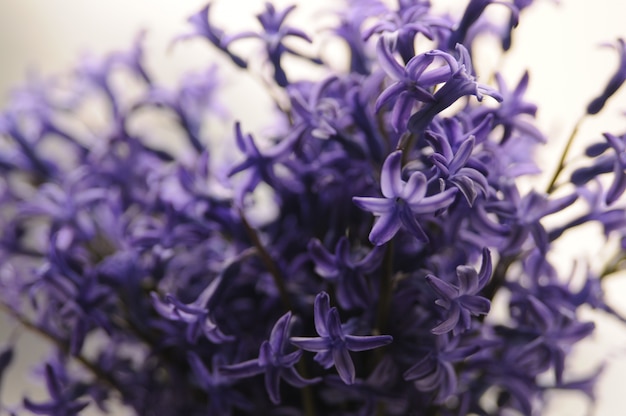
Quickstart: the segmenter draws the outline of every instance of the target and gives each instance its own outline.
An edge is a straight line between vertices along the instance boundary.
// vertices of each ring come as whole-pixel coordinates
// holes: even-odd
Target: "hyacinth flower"
[[[172,295],[166,295],[164,300],[161,300],[157,293],[151,293],[153,304],[157,312],[166,319],[183,322],[187,325],[186,337],[188,342],[193,343],[197,342],[198,338],[201,334],[214,343],[221,343],[233,340],[233,337],[223,333],[214,320],[212,309],[219,300],[220,295],[224,290],[224,286],[228,284],[234,274],[239,271],[239,266],[238,259],[230,262],[224,269],[221,274],[213,279],[209,284],[200,294],[196,300],[189,304],[185,304]]]
[[[480,102],[485,94],[500,102],[503,99],[501,94],[493,88],[477,82],[473,72],[470,55],[467,49],[461,44],[457,44],[456,49],[458,60],[446,53],[437,54],[445,59],[450,69],[450,76],[441,87],[435,93],[431,102],[427,103],[410,117],[408,122],[407,129],[411,132],[419,135],[423,134],[430,123],[438,114],[453,104],[459,99],[466,96],[475,96]]]
[[[398,10],[373,10],[378,13],[370,13],[369,16],[376,15],[383,15],[380,19],[363,31],[362,37],[367,40],[375,34],[384,34],[393,38],[397,45],[396,48],[406,65],[415,55],[415,38],[418,34],[422,34],[427,38],[433,40],[441,29],[450,29],[452,22],[445,17],[433,15],[430,11],[431,6],[429,2],[421,2],[399,1]]]
[[[243,172],[245,177],[242,184],[239,188],[238,195],[238,201],[242,206],[245,195],[253,191],[259,183],[264,182],[272,186],[280,188],[285,188],[293,192],[298,192],[302,190],[303,186],[296,176],[292,177],[283,175],[279,177],[275,168],[279,165],[292,169],[295,169],[292,164],[284,163],[291,153],[294,140],[285,140],[266,151],[262,152],[257,146],[251,134],[244,134],[239,123],[235,123],[235,131],[237,147],[245,154],[246,158],[241,162],[231,168],[228,174],[230,176]]]
[[[491,4],[498,4],[507,7],[511,10],[511,26],[516,27],[518,23],[518,16],[519,10],[513,5],[504,1],[486,0],[470,0],[460,21],[448,40],[448,48],[453,49],[458,43],[465,43],[467,34],[473,24],[474,25],[484,12],[487,6]]]
[[[381,173],[381,191],[384,198],[370,197],[354,197],[353,201],[360,208],[370,212],[379,217],[372,228],[369,238],[374,245],[382,245],[391,240],[402,227],[420,241],[427,242],[428,238],[416,216],[422,214],[432,214],[449,206],[455,198],[457,189],[451,188],[430,196],[426,196],[427,180],[426,176],[419,171],[413,172],[407,182],[402,179],[401,165],[402,161],[402,151],[395,151],[388,156],[383,165]]]
[[[257,15],[257,19],[261,24],[263,29],[262,33],[247,31],[224,37],[221,40],[226,48],[232,43],[239,40],[247,38],[256,38],[261,40],[265,43],[265,47],[268,59],[274,70],[274,80],[279,86],[284,87],[288,85],[287,75],[282,67],[282,58],[285,53],[300,57],[306,57],[284,44],[284,40],[289,37],[298,38],[310,43],[312,41],[307,34],[298,28],[286,26],[284,23],[288,15],[295,9],[295,5],[290,6],[278,12],[272,3],[267,2],[265,5],[265,11]],[[320,60],[316,58],[307,58],[315,63],[321,64]]]
[[[297,350],[290,353],[285,352],[290,340],[289,335],[292,314],[288,312],[277,320],[268,339],[260,345],[258,358],[239,363],[221,367],[220,372],[227,376],[237,378],[245,378],[260,374],[264,374],[265,387],[272,402],[277,405],[281,402],[280,389],[280,380],[283,379],[292,386],[300,388],[319,382],[320,378],[306,379],[301,376],[294,367],[298,362],[303,354],[303,350]]]
[[[179,88],[174,92],[158,87],[153,88],[142,101],[135,106],[135,110],[145,106],[155,106],[170,109],[176,116],[182,128],[187,134],[190,144],[199,153],[205,151],[206,145],[200,140],[200,129],[203,117],[212,112],[219,114],[223,112],[214,99],[216,89],[218,85],[217,68],[213,66],[202,72],[188,73],[181,81]]]
[[[524,95],[527,89],[529,82],[529,73],[525,72],[518,83],[513,90],[510,90],[501,74],[497,73],[495,75],[498,90],[502,97],[502,102],[495,108],[489,108],[485,107],[477,108],[473,116],[475,120],[483,120],[488,115],[493,115],[493,122],[497,125],[501,125],[503,128],[501,144],[507,141],[512,137],[519,135],[523,135],[532,138],[541,143],[545,143],[546,139],[539,129],[530,122],[527,118],[534,118],[538,107],[534,104],[524,100]]]
[[[194,374],[196,377],[200,386],[210,397],[208,409],[209,414],[222,415],[231,415],[234,408],[250,411],[253,410],[253,406],[246,397],[229,387],[236,382],[236,378],[227,376],[222,373],[222,367],[226,364],[224,358],[218,355],[213,357],[211,370],[208,369],[197,354],[193,353],[189,353],[187,358]]]
[[[336,245],[335,251],[333,255],[325,249],[320,241],[316,239],[309,242],[308,248],[315,265],[315,270],[319,275],[335,284],[337,301],[346,309],[371,307],[373,296],[365,275],[372,272],[379,267],[382,259],[382,252],[377,245],[360,260],[356,261],[351,257],[349,240],[343,236]]]
[[[479,194],[486,195],[488,187],[487,179],[484,174],[472,166],[468,163],[474,149],[475,143],[475,137],[471,136],[460,145],[454,154],[447,139],[431,132],[426,133],[426,139],[433,143],[433,147],[441,150],[430,155],[430,159],[438,171],[438,176],[448,183],[457,188],[463,195],[471,207]]]
[[[304,350],[316,352],[314,360],[325,368],[335,367],[342,381],[346,384],[354,384],[356,375],[354,364],[350,355],[349,351],[365,351],[375,349],[386,345],[392,342],[393,338],[389,335],[361,336],[346,334],[340,320],[337,308],[330,306],[330,296],[325,292],[321,292],[315,297],[314,311],[315,329],[320,337],[290,337],[290,343]]]
[[[381,93],[376,102],[376,112],[380,111],[381,107],[394,99],[391,122],[396,132],[402,132],[416,102],[423,102],[428,103],[434,101],[433,95],[430,91],[431,87],[440,83],[449,78],[450,74],[448,67],[441,67],[425,72],[431,65],[437,55],[437,52],[425,53],[411,58],[404,67],[397,62],[391,53],[385,40],[382,36],[377,43],[377,50],[380,64],[387,74],[395,81]]]
[[[490,309],[490,301],[479,294],[488,282],[492,273],[491,255],[488,250],[484,248],[482,262],[479,272],[469,266],[458,266],[456,270],[458,285],[452,284],[433,275],[426,276],[427,282],[436,293],[438,297],[435,303],[445,310],[445,319],[431,330],[434,334],[440,335],[450,332],[456,335],[471,328],[472,322],[471,316],[486,315]]]
[[[457,390],[458,381],[454,365],[466,359],[480,350],[479,345],[459,345],[460,337],[452,337],[448,334],[437,335],[436,342],[436,347],[432,349],[421,359],[403,373],[404,380],[412,381],[418,390],[427,392],[436,391],[435,403],[440,403],[444,401],[454,394]]]
[[[619,65],[617,70],[610,80],[601,94],[590,102],[587,108],[587,113],[592,115],[600,112],[605,105],[607,101],[620,87],[626,79],[626,42],[621,38],[617,40],[617,47],[619,54]]]
[[[210,23],[210,13],[212,4],[209,3],[196,13],[188,18],[188,22],[193,25],[194,30],[192,33],[180,36],[174,40],[182,40],[198,36],[204,37],[216,47],[230,58],[234,64],[243,69],[247,68],[247,62],[242,58],[228,50],[228,45],[224,42],[225,32]]]
[[[50,401],[42,403],[34,402],[27,398],[24,399],[24,407],[29,411],[39,415],[60,416],[78,416],[82,410],[86,408],[90,403],[87,401],[80,401],[73,397],[76,392],[66,389],[61,380],[58,371],[50,364],[46,364],[44,371],[47,389],[50,396]]]
[[[0,404],[0,413],[73,415],[92,402],[102,413],[120,413],[111,405],[124,404],[123,413],[142,415],[314,415],[361,416],[539,414],[557,390],[577,391],[592,400],[598,370],[579,375],[570,372],[571,348],[592,334],[593,326],[582,314],[588,307],[624,322],[601,286],[623,266],[626,242],[626,207],[623,200],[623,137],[612,133],[586,150],[587,162],[565,166],[573,175],[555,195],[537,188],[536,174],[543,172],[532,154],[546,138],[535,126],[534,114],[541,109],[524,95],[532,80],[525,73],[516,85],[495,73],[496,90],[477,81],[491,77],[473,68],[469,51],[485,28],[490,0],[470,0],[464,13],[439,11],[434,1],[398,0],[394,5],[375,0],[351,1],[323,31],[350,50],[318,68],[321,76],[286,74],[287,55],[299,55],[289,43],[316,41],[314,28],[306,33],[287,22],[294,8],[268,4],[258,18],[262,27],[258,32],[228,32],[213,25],[212,5],[191,16],[191,37],[205,38],[236,66],[245,70],[255,57],[234,54],[240,38],[262,43],[274,80],[266,85],[279,103],[264,132],[244,132],[238,122],[228,134],[208,124],[217,116],[230,123],[218,103],[224,77],[211,65],[183,77],[182,82],[167,88],[144,64],[142,33],[124,51],[84,59],[68,80],[65,98],[55,97],[56,82],[32,83],[12,96],[0,119],[0,260],[0,309],[10,315],[15,328],[0,355],[0,378],[8,379],[15,340],[25,330],[44,336],[56,356],[37,377],[48,383],[49,397]],[[572,236],[568,231],[592,220],[601,226],[608,241],[622,240],[609,261],[593,258],[566,277],[555,266],[553,247]],[[166,133],[135,122],[148,105],[173,113],[180,126]],[[83,112],[95,100],[104,118],[93,126]],[[218,142],[236,153],[217,160],[211,146]],[[190,152],[168,151],[151,147],[163,139]],[[118,75],[136,77],[132,90],[120,87]],[[510,33],[519,17],[514,11],[502,21]],[[511,10],[529,7],[531,0],[509,0]],[[259,78],[244,71],[230,72],[232,76]],[[595,104],[606,102],[613,86]],[[588,204],[573,205],[580,195]]]

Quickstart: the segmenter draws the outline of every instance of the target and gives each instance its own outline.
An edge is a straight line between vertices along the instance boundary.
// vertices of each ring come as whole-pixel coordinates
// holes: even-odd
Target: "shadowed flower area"
[[[12,91],[0,117],[0,310],[9,317],[11,328],[0,336],[0,388],[14,382],[14,362],[21,357],[21,335],[29,331],[43,338],[51,353],[37,361],[31,380],[46,387],[39,397],[29,392],[16,401],[1,395],[0,415],[77,416],[86,412],[148,416],[287,416],[455,416],[539,415],[562,390],[593,405],[602,371],[611,365],[611,354],[579,371],[572,366],[578,344],[593,339],[596,316],[604,315],[625,326],[626,319],[607,295],[607,281],[622,273],[626,259],[626,134],[608,131],[588,133],[600,138],[578,156],[573,140],[587,131],[575,130],[562,153],[536,155],[550,136],[539,130],[535,117],[544,107],[527,99],[533,78],[528,68],[515,68],[522,78],[510,80],[502,73],[486,73],[479,43],[491,36],[502,63],[517,37],[516,27],[533,0],[470,0],[462,10],[440,8],[439,0],[350,0],[303,25],[292,22],[298,7],[267,2],[249,26],[237,1],[240,30],[224,22],[215,1],[188,17],[188,31],[173,39],[179,49],[188,47],[181,40],[197,38],[227,58],[181,74],[179,83],[166,83],[146,61],[147,30],[130,40],[127,48],[104,55],[85,54],[66,76],[34,77]],[[610,100],[624,81],[624,41],[618,40],[620,67],[609,81],[594,80],[604,91],[590,102],[587,117],[615,104]],[[266,101],[249,92],[250,115],[225,106],[230,86],[244,80],[260,81]],[[585,248],[565,274],[556,265],[565,261],[559,249],[570,241]],[[576,232],[590,222],[596,225],[598,240],[582,240]],[[247,41],[262,48],[259,54],[242,52]],[[495,19],[490,9],[504,10],[504,19]]]
[[[264,374],[265,387],[272,402],[278,405],[281,401],[279,387],[281,378],[291,385],[300,388],[320,381],[320,379],[305,379],[296,371],[295,366],[302,356],[302,350],[297,350],[287,354],[285,350],[289,342],[294,343],[289,337],[289,328],[291,320],[291,312],[280,317],[274,326],[268,340],[263,342],[259,350],[259,357],[251,360],[222,367],[220,372],[225,375],[237,378],[244,378],[260,374]]]
[[[441,335],[451,331],[455,334],[470,329],[472,323],[471,316],[486,315],[490,309],[490,303],[488,299],[478,295],[487,283],[492,273],[491,257],[489,251],[484,250],[482,264],[479,272],[468,266],[458,266],[456,270],[458,285],[453,285],[433,275],[426,276],[427,282],[437,294],[438,298],[435,303],[446,310],[445,315],[445,320],[432,329],[433,334]]]

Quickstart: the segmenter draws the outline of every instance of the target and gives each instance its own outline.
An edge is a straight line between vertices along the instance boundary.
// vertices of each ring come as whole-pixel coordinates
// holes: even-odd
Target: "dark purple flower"
[[[59,376],[52,365],[46,364],[44,373],[47,389],[50,396],[50,401],[42,403],[36,403],[25,397],[23,403],[24,407],[29,411],[38,415],[61,416],[78,416],[82,410],[89,405],[89,401],[78,401],[72,390],[68,390],[63,384],[59,378]]]
[[[381,93],[376,102],[376,109],[377,113],[386,103],[395,100],[390,121],[396,132],[403,132],[410,114],[417,102],[431,102],[435,99],[429,88],[448,79],[450,75],[449,68],[445,67],[439,67],[426,72],[433,62],[438,53],[434,51],[421,54],[410,59],[405,66],[400,65],[393,56],[384,38],[379,38],[377,45],[377,49],[379,61],[385,72],[395,81]]]
[[[369,39],[374,33],[380,33],[387,37],[393,38],[396,43],[396,48],[406,64],[415,56],[415,39],[418,34],[422,34],[427,38],[433,40],[438,32],[443,29],[449,31],[453,23],[445,17],[441,17],[431,13],[430,7],[430,3],[426,1],[410,2],[404,2],[400,1],[397,10],[390,10],[383,14],[381,18],[367,29],[363,31],[363,39]]]
[[[468,163],[473,152],[475,144],[475,139],[472,135],[460,145],[454,152],[447,139],[439,135],[429,132],[425,136],[433,145],[437,152],[430,155],[430,159],[437,169],[439,177],[451,185],[457,188],[463,195],[471,207],[480,192],[484,197],[487,193],[488,185],[485,175]]]
[[[336,297],[342,307],[347,309],[371,307],[373,298],[373,294],[365,275],[371,273],[381,265],[383,250],[376,246],[360,260],[354,261],[350,251],[350,243],[346,237],[341,237],[335,248],[334,255],[327,251],[319,240],[315,239],[308,243],[308,250],[315,264],[315,271],[324,278],[334,283],[336,290]]]
[[[455,335],[471,328],[472,316],[486,315],[490,309],[490,301],[484,297],[479,295],[482,290],[490,279],[492,271],[491,256],[488,250],[484,248],[481,267],[479,272],[469,266],[457,266],[456,271],[458,285],[452,284],[433,275],[427,275],[426,280],[439,297],[435,303],[445,309],[445,319],[430,331],[435,334],[440,335],[451,331]]]
[[[454,367],[457,363],[461,362],[476,352],[481,348],[477,345],[459,345],[460,337],[452,337],[448,334],[443,334],[436,337],[436,346],[417,362],[404,372],[403,376],[405,380],[412,381],[415,387],[420,391],[431,392],[436,392],[435,403],[441,403],[457,392],[458,380],[457,373]]]
[[[600,112],[608,100],[620,87],[626,79],[626,43],[621,37],[618,41],[617,50],[618,48],[620,62],[616,73],[612,76],[601,95],[600,95],[590,102],[587,108],[587,114],[596,114]]]
[[[301,57],[305,56],[289,47],[284,44],[284,40],[289,37],[302,39],[309,43],[312,41],[301,29],[284,25],[285,20],[290,13],[295,9],[295,5],[289,6],[281,11],[277,11],[272,3],[267,2],[265,5],[265,11],[256,16],[265,31],[259,33],[248,31],[225,37],[220,39],[226,48],[233,42],[241,39],[250,38],[256,38],[262,40],[265,44],[267,56],[274,69],[274,79],[279,86],[284,87],[289,83],[285,72],[281,64],[282,56],[286,53]],[[320,59],[314,58],[307,58],[316,63],[321,63]]]
[[[248,411],[253,410],[253,404],[242,394],[230,387],[236,382],[235,378],[222,374],[222,368],[225,364],[225,359],[217,354],[213,356],[211,371],[206,367],[198,355],[190,352],[187,358],[194,374],[198,382],[202,388],[209,396],[209,403],[208,410],[209,414],[219,416],[227,416],[232,414],[232,409],[236,408]]]
[[[175,40],[181,40],[197,36],[205,37],[208,40],[216,47],[225,54],[238,66],[245,69],[247,66],[247,62],[237,55],[228,50],[227,45],[224,41],[225,34],[222,30],[212,25],[209,20],[210,16],[210,11],[212,4],[209,3],[195,14],[188,18],[188,22],[194,26],[194,32],[180,36]]]
[[[5,373],[8,368],[11,364],[13,360],[14,356],[14,349],[13,345],[9,345],[2,348],[0,352],[0,393],[1,389],[4,379]]]
[[[245,378],[264,373],[265,388],[273,404],[279,404],[281,400],[279,386],[281,378],[294,387],[301,388],[319,382],[320,378],[305,379],[298,373],[294,367],[302,356],[302,350],[297,350],[288,354],[285,350],[288,345],[292,312],[288,312],[276,321],[269,338],[261,344],[258,358],[235,364],[221,367],[221,374],[236,378]]]
[[[232,341],[234,337],[224,334],[218,326],[213,317],[213,308],[220,300],[220,296],[224,289],[226,284],[239,272],[239,257],[226,265],[220,275],[214,278],[209,284],[192,303],[187,304],[183,303],[171,295],[166,295],[163,302],[156,293],[152,293],[153,304],[156,310],[160,315],[169,320],[183,322],[188,325],[186,334],[188,342],[195,343],[201,333],[213,343],[220,343]]]
[[[152,295],[154,306],[158,313],[165,318],[174,321],[180,321],[187,324],[187,340],[190,342],[195,342],[201,333],[205,336],[212,342],[219,343],[233,340],[233,337],[224,334],[217,325],[211,316],[206,304],[210,299],[219,284],[221,279],[215,279],[192,304],[184,304],[171,295],[167,295],[162,302],[154,292]]]
[[[326,369],[334,365],[343,382],[347,384],[353,384],[356,376],[354,364],[348,351],[364,351],[382,347],[392,342],[393,338],[389,335],[367,336],[360,336],[345,334],[339,316],[337,308],[330,308],[330,299],[327,293],[321,292],[315,297],[314,314],[315,328],[320,337],[291,337],[290,342],[294,345],[305,350],[316,352],[315,360]]]
[[[450,37],[448,43],[448,48],[453,49],[456,45],[465,43],[467,33],[471,27],[481,16],[488,5],[493,4],[498,4],[506,6],[510,9],[512,14],[511,19],[511,26],[513,27],[517,26],[518,15],[519,11],[514,5],[503,1],[489,0],[470,0],[460,21]]]
[[[281,189],[286,189],[293,192],[298,192],[302,190],[303,186],[296,176],[279,175],[277,171],[278,165],[283,166],[289,169],[296,169],[293,165],[284,163],[291,153],[294,140],[285,140],[277,144],[273,147],[263,152],[258,148],[251,134],[244,134],[239,123],[235,123],[235,132],[237,147],[243,152],[246,157],[243,161],[231,168],[228,175],[232,176],[241,172],[245,175],[243,182],[239,187],[237,193],[237,202],[242,205],[246,194],[253,191],[259,183],[264,182],[271,186]]]
[[[432,101],[425,104],[415,113],[410,117],[407,127],[410,132],[420,135],[423,134],[430,123],[439,113],[449,107],[459,99],[466,96],[475,96],[480,102],[485,94],[500,102],[503,99],[500,93],[488,86],[478,83],[473,70],[470,56],[468,51],[462,44],[457,44],[456,49],[457,59],[447,53],[441,52],[437,55],[444,58],[449,67],[450,75],[442,86],[435,93]]]
[[[456,188],[451,188],[430,196],[426,196],[427,188],[427,177],[419,171],[413,172],[407,181],[403,180],[401,171],[402,151],[395,151],[388,156],[384,163],[381,173],[381,190],[384,198],[370,197],[354,197],[353,201],[360,208],[373,213],[379,217],[371,230],[369,238],[372,243],[378,245],[384,244],[394,237],[398,230],[402,227],[419,240],[426,242],[428,238],[418,221],[415,215],[431,214],[447,207],[453,202],[456,194]]]

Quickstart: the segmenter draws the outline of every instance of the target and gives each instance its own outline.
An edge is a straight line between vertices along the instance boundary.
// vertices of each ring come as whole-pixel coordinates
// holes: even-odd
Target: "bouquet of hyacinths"
[[[289,24],[290,8],[278,9],[268,3],[258,16],[258,29],[235,34],[213,23],[209,5],[189,18],[192,32],[182,36],[205,38],[239,68],[256,67],[276,103],[272,133],[251,133],[238,121],[226,137],[208,137],[203,121],[219,111],[215,68],[185,76],[177,90],[164,88],[144,66],[140,36],[130,50],[83,62],[67,86],[45,81],[18,90],[0,117],[1,148],[0,155],[0,306],[17,325],[48,339],[55,352],[38,368],[48,390],[47,400],[24,397],[22,403],[2,406],[6,414],[77,415],[87,408],[107,411],[117,402],[136,415],[443,415],[540,414],[550,390],[577,390],[591,398],[602,365],[585,376],[568,372],[571,347],[594,332],[594,324],[581,319],[581,310],[590,307],[623,320],[604,300],[602,281],[620,270],[626,251],[609,243],[626,235],[626,136],[608,132],[573,163],[569,151],[572,140],[545,170],[533,163],[533,151],[547,139],[532,123],[537,107],[524,99],[528,75],[511,83],[498,74],[476,74],[472,63],[474,39],[485,32],[500,37],[502,50],[507,51],[520,14],[532,1],[471,0],[459,19],[432,11],[427,1],[403,0],[390,4],[372,0],[352,0],[339,14],[330,34],[344,44],[346,71],[328,68],[322,80],[295,80],[283,61],[289,55],[324,68],[324,61],[298,48],[311,42],[311,35]],[[567,231],[590,222],[601,224],[614,256],[603,267],[579,267],[573,276],[560,276],[550,260],[551,248]],[[177,120],[178,152],[156,144],[160,138],[131,126],[146,110]],[[590,102],[587,114],[597,114],[626,78],[626,47],[621,39],[617,44],[621,65],[602,93]],[[80,121],[86,104],[99,99],[103,129],[90,131]],[[244,56],[236,46],[245,37],[263,45],[263,55]],[[12,363],[15,338],[9,338],[0,355],[0,377]],[[550,180],[523,192],[518,179],[545,172]],[[210,144],[220,140],[237,146],[233,157],[216,157]],[[139,88],[131,94],[112,81],[119,74],[134,77]],[[508,15],[504,21],[489,21],[483,11],[502,6]],[[544,218],[559,216],[549,227]],[[489,312],[495,302],[501,313]]]

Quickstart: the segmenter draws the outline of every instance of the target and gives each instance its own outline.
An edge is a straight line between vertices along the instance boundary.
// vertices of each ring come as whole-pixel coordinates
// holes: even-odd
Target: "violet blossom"
[[[505,54],[511,53],[512,33],[533,1],[472,0],[458,13],[436,11],[435,0],[359,1],[347,1],[332,23],[305,31],[290,22],[295,6],[278,8],[270,2],[257,17],[261,29],[217,27],[211,3],[189,17],[190,31],[173,40],[202,37],[228,59],[184,75],[179,85],[168,87],[146,63],[143,31],[125,49],[102,56],[85,55],[68,79],[69,98],[58,99],[53,79],[37,78],[13,92],[0,120],[0,310],[11,318],[13,329],[0,350],[0,387],[7,386],[22,332],[31,331],[46,340],[53,354],[39,361],[36,376],[48,388],[45,397],[0,404],[1,414],[80,415],[84,408],[114,415],[120,404],[129,414],[144,415],[453,415],[540,414],[556,391],[579,392],[585,400],[595,401],[594,385],[611,362],[608,358],[582,374],[572,371],[572,347],[592,336],[595,325],[584,312],[590,310],[626,322],[605,291],[605,283],[623,269],[626,247],[626,135],[601,130],[604,140],[591,144],[580,157],[569,157],[570,144],[561,154],[548,155],[549,167],[537,163],[533,155],[550,137],[539,129],[534,115],[543,107],[524,96],[532,80],[526,67],[517,85],[499,73],[480,73],[471,45],[496,29]],[[221,97],[227,76],[261,79],[274,103],[264,130],[244,132],[237,109],[223,109]],[[590,221],[600,225],[608,259],[582,258],[570,276],[556,268],[553,249]],[[316,44],[320,33],[348,48],[337,66],[293,46]],[[586,110],[589,115],[601,111],[624,82],[624,42],[619,40],[620,68]],[[145,113],[173,115],[178,128],[166,135],[134,122]],[[255,56],[240,54],[237,43],[245,38],[261,44],[271,76],[256,73]],[[103,124],[86,130],[81,109],[96,97]],[[322,76],[293,72],[286,56],[314,63]],[[488,22],[484,11],[493,3],[509,8],[503,22]],[[206,127],[216,118],[233,126],[226,135]],[[135,95],[114,81],[122,74],[131,76]],[[537,177],[543,172],[553,176],[547,191]],[[225,156],[214,151],[216,142],[225,143]],[[173,139],[179,152],[159,143]]]

